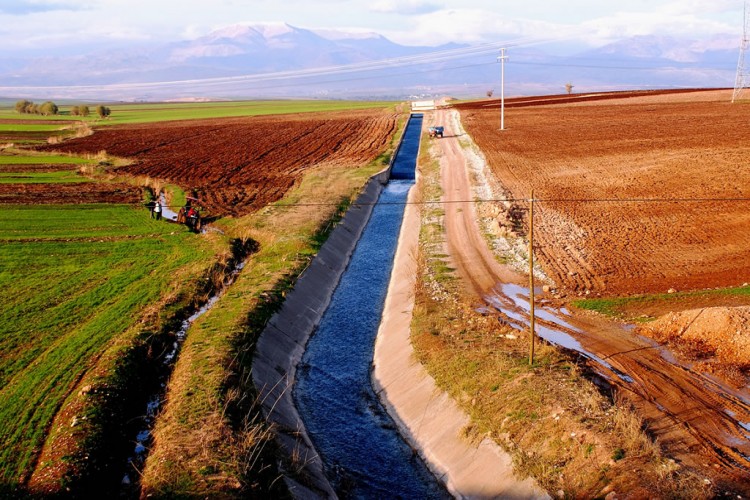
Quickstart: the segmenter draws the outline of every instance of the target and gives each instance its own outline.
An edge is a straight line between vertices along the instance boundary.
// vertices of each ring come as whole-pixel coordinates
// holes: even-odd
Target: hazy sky
[[[356,0],[352,1],[324,0],[0,0],[0,46],[7,55],[14,52],[94,49],[137,42],[150,43],[191,39],[235,23],[284,22],[300,28],[331,28],[378,32],[399,43],[411,45],[437,45],[449,42],[498,42],[520,38],[532,39],[567,36],[591,45],[600,45],[627,36],[652,34],[689,35],[694,38],[731,35],[741,36],[743,0],[554,0]]]

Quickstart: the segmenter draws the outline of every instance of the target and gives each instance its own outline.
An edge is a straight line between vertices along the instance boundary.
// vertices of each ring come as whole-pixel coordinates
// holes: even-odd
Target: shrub
[[[32,105],[33,107],[33,102],[26,100],[20,100],[16,102],[15,107],[16,112],[22,114],[26,114],[30,112],[30,109]]]
[[[100,118],[105,118],[109,116],[110,116],[111,112],[110,108],[107,107],[102,105],[98,105],[96,109],[97,113]]]
[[[52,115],[57,115],[59,111],[58,106],[54,103],[50,101],[46,101],[38,108],[38,112],[43,115],[47,116]]]

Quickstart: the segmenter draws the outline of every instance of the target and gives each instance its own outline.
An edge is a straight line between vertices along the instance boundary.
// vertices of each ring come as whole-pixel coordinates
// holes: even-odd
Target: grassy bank
[[[273,453],[269,430],[260,419],[254,403],[254,391],[250,379],[250,365],[254,343],[268,320],[281,304],[286,291],[292,286],[296,277],[308,264],[346,206],[356,196],[368,177],[387,166],[390,156],[389,152],[367,166],[357,168],[326,166],[312,169],[300,184],[280,201],[256,213],[239,219],[221,221],[217,224],[229,234],[241,235],[258,243],[258,249],[235,282],[214,308],[191,328],[170,384],[166,405],[154,432],[155,441],[143,473],[143,494],[158,496],[242,497],[286,494],[275,463],[278,458]]]
[[[444,252],[443,212],[438,205],[425,205],[422,215],[418,280],[412,329],[412,340],[418,357],[442,389],[447,391],[471,417],[471,425],[464,430],[467,439],[490,436],[511,454],[517,474],[521,477],[531,476],[551,494],[569,498],[602,498],[612,491],[640,496],[695,497],[707,494],[702,481],[661,455],[659,448],[642,430],[642,423],[632,411],[601,393],[572,356],[545,344],[538,347],[534,366],[528,364],[528,333],[515,330],[499,322],[495,316],[476,312],[476,299],[465,295],[465,290],[451,268]],[[420,158],[421,194],[424,201],[438,200],[440,196],[439,167],[426,153]]]
[[[621,297],[585,299],[573,301],[573,305],[577,308],[597,312],[614,318],[637,322],[644,322],[652,320],[664,313],[709,307],[750,305],[750,286],[693,291]]]

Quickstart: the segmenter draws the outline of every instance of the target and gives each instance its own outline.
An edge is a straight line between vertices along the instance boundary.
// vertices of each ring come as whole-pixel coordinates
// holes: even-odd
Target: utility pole
[[[744,67],[746,51],[750,42],[750,19],[748,16],[747,1],[744,2],[743,17],[743,35],[740,48],[735,84],[731,102],[734,103],[740,96],[745,86],[745,71]]]
[[[501,64],[501,125],[500,130],[505,130],[504,119],[504,70],[505,60],[509,57],[505,56],[506,48],[501,48],[501,54],[498,58]]]
[[[529,365],[533,367],[535,350],[535,302],[534,279],[533,235],[534,213],[534,192],[532,188],[531,192],[529,216],[529,244],[528,248],[529,258],[529,292],[530,314],[530,340]]]

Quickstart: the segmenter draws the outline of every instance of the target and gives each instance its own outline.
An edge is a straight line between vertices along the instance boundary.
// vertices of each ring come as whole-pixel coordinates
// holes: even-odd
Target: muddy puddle
[[[712,476],[717,474],[727,480],[731,487],[745,493],[750,492],[750,395],[747,388],[737,389],[710,375],[694,371],[690,363],[679,361],[668,349],[651,339],[637,335],[626,325],[610,325],[606,327],[575,317],[566,309],[553,307],[541,300],[535,306],[536,334],[549,343],[578,353],[596,373],[611,387],[616,388],[638,407],[646,420],[647,428],[676,458]],[[529,288],[513,284],[498,284],[485,298],[489,310],[494,310],[501,321],[521,331],[528,331],[530,322]]]

